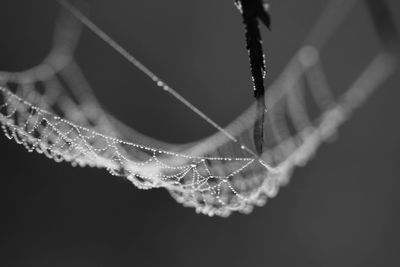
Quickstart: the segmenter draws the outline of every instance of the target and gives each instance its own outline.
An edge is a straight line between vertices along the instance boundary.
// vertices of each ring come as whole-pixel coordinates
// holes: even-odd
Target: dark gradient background
[[[112,177],[104,170],[74,168],[65,163],[57,164],[39,155],[27,153],[24,148],[0,135],[0,266],[58,267],[73,266],[95,267],[100,266],[308,266],[400,266],[400,162],[399,89],[400,79],[398,70],[339,131],[339,138],[336,142],[322,146],[314,159],[305,167],[296,170],[290,184],[264,207],[255,209],[251,215],[235,214],[227,219],[206,217],[175,203],[165,190],[140,191],[124,179]],[[230,0],[161,0],[143,1],[91,1],[90,14],[95,22],[193,103],[220,124],[226,125],[252,102],[248,62],[240,16]],[[213,133],[213,129],[189,110],[158,88],[90,32],[85,29],[77,54],[83,68],[97,95],[108,110],[127,123],[144,133],[171,142],[183,142],[195,140]],[[0,0],[0,70],[22,70],[38,64],[50,49],[53,25],[59,7],[54,1]],[[338,92],[347,86],[378,49],[378,42],[364,6],[361,2],[347,19],[322,54],[330,81]],[[263,32],[269,72],[266,82],[270,83],[279,73],[302,42],[327,1],[319,0],[278,0],[272,1],[273,33]],[[390,4],[399,29],[400,2],[391,0]]]

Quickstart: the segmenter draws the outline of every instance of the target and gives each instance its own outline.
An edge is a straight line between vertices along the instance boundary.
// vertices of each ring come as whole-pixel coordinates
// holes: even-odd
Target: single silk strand
[[[61,5],[70,12],[80,21],[86,26],[94,33],[108,44],[119,53],[127,60],[146,75],[165,91],[171,94],[171,95],[190,109],[215,128],[222,133],[228,138],[234,142],[240,144],[241,149],[245,150],[253,156],[258,158],[255,152],[243,144],[242,144],[232,135],[208,116],[192,104],[189,101],[163,81],[154,73],[132,55],[96,25],[90,19],[77,9],[65,0],[57,0],[59,3]]]

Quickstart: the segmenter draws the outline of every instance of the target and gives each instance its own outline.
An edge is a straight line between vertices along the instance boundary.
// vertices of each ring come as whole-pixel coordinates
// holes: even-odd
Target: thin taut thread
[[[59,4],[70,12],[89,29],[100,38],[108,44],[121,55],[133,65],[141,71],[160,87],[186,106],[222,133],[228,138],[234,142],[240,144],[241,149],[246,151],[256,158],[260,160],[257,154],[249,148],[243,144],[242,144],[233,136],[208,116],[192,104],[185,98],[175,90],[167,84],[160,78],[137,59],[102,30],[95,24],[86,16],[71,4],[65,0],[57,0]],[[267,165],[269,169],[270,166]]]

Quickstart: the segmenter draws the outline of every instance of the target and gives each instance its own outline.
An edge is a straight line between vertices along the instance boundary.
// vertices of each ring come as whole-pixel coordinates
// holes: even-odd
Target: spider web
[[[0,72],[0,123],[5,136],[24,146],[28,151],[43,154],[57,162],[64,161],[71,162],[73,166],[87,166],[107,169],[113,175],[125,177],[140,189],[166,188],[177,201],[185,206],[194,207],[197,212],[209,215],[227,216],[234,211],[248,213],[256,206],[261,206],[277,194],[280,186],[287,184],[294,167],[303,165],[312,158],[321,143],[331,138],[342,123],[349,118],[353,110],[357,107],[396,70],[395,58],[389,51],[383,50],[377,54],[342,95],[335,97],[327,81],[320,54],[325,44],[357,1],[332,1],[312,30],[305,43],[297,52],[279,77],[270,87],[266,96],[268,110],[264,125],[265,135],[263,154],[259,156],[254,153],[253,128],[256,117],[256,109],[254,104],[229,125],[223,129],[132,57],[131,62],[149,76],[161,88],[170,93],[193,111],[218,129],[217,133],[203,140],[189,144],[174,145],[159,141],[143,135],[121,122],[103,109],[93,93],[74,57],[74,49],[78,42],[81,25],[78,21],[66,14],[61,15],[56,28],[53,49],[42,64],[23,72]],[[310,102],[318,107],[317,112],[310,109]],[[89,28],[96,26],[89,21]],[[119,47],[123,54],[128,52]]]

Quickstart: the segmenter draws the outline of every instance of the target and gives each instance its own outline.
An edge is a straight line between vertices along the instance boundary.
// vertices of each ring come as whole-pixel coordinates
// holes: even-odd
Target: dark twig
[[[261,154],[263,149],[263,132],[264,116],[266,108],[265,99],[265,90],[263,80],[265,76],[266,67],[265,66],[265,57],[262,46],[262,40],[259,28],[259,24],[258,20],[261,20],[266,27],[270,29],[270,17],[267,11],[267,4],[262,0],[233,0],[241,13],[245,27],[246,46],[249,55],[251,72],[254,89],[254,96],[257,101],[257,117],[254,126],[254,140],[256,149],[258,154]]]

